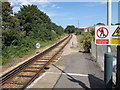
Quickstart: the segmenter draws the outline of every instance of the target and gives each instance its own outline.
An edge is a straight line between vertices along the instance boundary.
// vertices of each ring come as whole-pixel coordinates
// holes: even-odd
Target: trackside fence
[[[104,53],[108,52],[107,51],[107,45],[97,45],[96,46],[95,41],[91,41],[91,53],[92,55],[98,63],[102,70],[104,71]],[[117,57],[117,46],[111,46],[111,51],[115,57],[116,55]]]

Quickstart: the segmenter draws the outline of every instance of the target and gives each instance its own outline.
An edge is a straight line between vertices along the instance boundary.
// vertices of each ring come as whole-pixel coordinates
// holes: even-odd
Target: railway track
[[[44,73],[49,66],[50,65],[56,62],[58,58],[61,54],[64,47],[65,47],[72,37],[72,35],[69,35],[69,36],[65,38],[53,46],[43,52],[32,58],[26,62],[22,64],[14,69],[3,75],[2,74],[1,81],[0,79],[2,89],[6,89],[11,88],[9,89],[13,88],[17,88],[24,89],[29,85],[38,77]]]

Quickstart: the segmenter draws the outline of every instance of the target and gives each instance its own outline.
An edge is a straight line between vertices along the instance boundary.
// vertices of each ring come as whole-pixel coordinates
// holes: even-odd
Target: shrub
[[[91,44],[92,36],[89,34],[87,34],[83,39],[83,47],[85,51],[85,52],[89,53],[90,52]]]

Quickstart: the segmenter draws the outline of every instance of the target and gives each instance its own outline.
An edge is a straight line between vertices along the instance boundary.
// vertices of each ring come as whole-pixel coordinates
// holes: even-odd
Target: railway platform
[[[77,47],[77,41],[75,36],[73,36],[72,40],[70,42],[65,48],[62,56],[59,60],[59,61],[54,64],[51,65],[49,70],[48,70],[41,76],[37,79],[30,85],[27,88],[27,89],[32,88],[52,88],[53,90],[57,88],[82,88],[84,90],[96,88],[104,88],[104,74],[97,63],[91,56],[89,53],[85,53],[81,51],[80,47]],[[80,51],[82,52],[79,52]]]

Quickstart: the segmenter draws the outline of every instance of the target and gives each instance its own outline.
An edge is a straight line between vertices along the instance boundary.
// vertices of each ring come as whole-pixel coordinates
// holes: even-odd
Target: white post
[[[112,16],[112,0],[108,0],[107,3],[107,25],[110,26],[111,26]],[[107,52],[111,52],[111,46],[109,45],[107,45]]]

